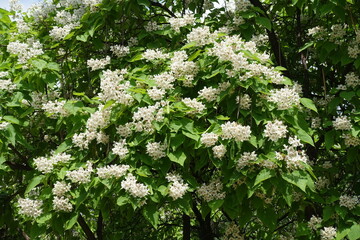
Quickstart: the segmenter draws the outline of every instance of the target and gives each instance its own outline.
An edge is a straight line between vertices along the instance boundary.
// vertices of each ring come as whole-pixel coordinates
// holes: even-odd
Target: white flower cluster
[[[19,4],[19,0],[9,0],[9,10],[12,11],[18,12],[22,12],[23,6],[22,4]]]
[[[311,120],[311,128],[316,129],[321,127],[321,118],[317,117],[313,118]]]
[[[109,70],[103,71],[101,76],[100,79],[100,86],[101,92],[99,95],[100,99],[104,102],[106,102],[110,100],[114,100],[118,103],[123,104],[127,106],[130,106],[133,102],[133,98],[127,90],[131,87],[130,82],[124,80],[124,76],[127,72],[126,69],[122,69],[124,70],[117,70],[113,71]]]
[[[244,238],[241,234],[240,231],[240,227],[234,222],[229,222],[231,223],[227,224],[224,234],[224,238],[223,236],[222,240],[244,240]]]
[[[70,199],[63,196],[59,197],[60,196],[54,196],[53,202],[53,207],[55,211],[58,211],[71,212],[73,208],[73,206],[70,202]]]
[[[71,155],[64,153],[58,153],[60,154],[55,154],[50,157],[51,158],[43,157],[39,157],[35,159],[34,160],[35,168],[39,171],[45,174],[51,172],[56,164],[62,163],[66,163],[71,159]]]
[[[153,21],[149,21],[144,27],[147,32],[150,32],[160,30],[160,26],[156,23],[158,22]]]
[[[195,18],[193,14],[188,14],[190,13],[186,14],[182,17],[174,17],[169,19],[169,22],[171,26],[176,32],[180,32],[180,27],[183,27],[187,25],[191,25],[195,23]]]
[[[270,96],[268,97],[268,101],[276,103],[279,110],[285,110],[290,108],[294,106],[299,106],[300,102],[300,98],[299,94],[296,90],[295,88],[285,87],[284,88],[272,90],[270,92]]]
[[[77,25],[73,24],[69,24],[62,27],[54,26],[52,30],[50,30],[49,35],[51,37],[56,41],[59,41],[64,39]]]
[[[128,170],[129,170],[130,166],[128,165],[119,165],[113,164],[115,165],[109,165],[104,167],[98,168],[97,169],[97,173],[99,177],[100,178],[104,179],[113,178],[111,177],[119,178],[125,175]]]
[[[345,145],[349,147],[352,146],[359,146],[360,144],[360,139],[357,137],[355,137],[350,134],[343,134],[342,137],[343,139],[344,137]]]
[[[126,138],[132,135],[132,130],[131,128],[133,124],[130,122],[127,123],[123,125],[118,126],[117,128],[117,132],[121,137]]]
[[[319,228],[320,225],[322,221],[322,218],[318,217],[317,217],[313,215],[310,219],[308,223],[309,224],[307,224],[310,229],[315,230],[318,228]]]
[[[0,130],[2,130],[6,129],[9,125],[10,123],[5,121],[3,122],[1,122],[0,125]],[[0,122],[2,119],[2,117],[0,117]]]
[[[201,136],[201,140],[200,138],[201,143],[207,147],[210,147],[215,145],[218,139],[218,135],[214,133],[203,133]]]
[[[205,26],[201,27],[193,28],[191,32],[187,35],[187,42],[194,42],[199,46],[205,45],[211,43],[216,36],[212,34],[211,35],[210,29],[208,26]]]
[[[69,116],[70,113],[64,108],[64,106],[66,103],[66,101],[64,100],[58,101],[60,100],[57,100],[53,101],[49,101],[43,104],[41,108],[43,110],[49,114],[51,114],[50,118],[56,118],[60,116],[63,117]]]
[[[167,148],[167,145],[163,143],[159,142],[148,142],[146,146],[146,153],[154,159],[156,160],[162,158],[166,156],[166,152],[165,152]]]
[[[333,126],[335,129],[336,130],[351,130],[352,126],[350,119],[346,116],[339,116],[341,117],[337,117],[333,122]]]
[[[166,93],[167,92],[163,89],[155,87],[150,88],[152,89],[147,89],[147,92],[150,98],[155,101],[160,100],[162,100],[164,97]]]
[[[303,168],[304,164],[308,163],[308,157],[305,152],[304,150],[300,150],[296,149],[299,147],[303,147],[303,144],[301,144],[299,139],[295,136],[296,137],[290,137],[288,141],[290,145],[289,146],[285,145],[284,144],[284,149],[286,152],[284,159],[286,163],[288,168],[291,169]]]
[[[110,64],[111,60],[110,56],[106,56],[106,58],[100,59],[91,59],[87,60],[87,65],[90,69],[91,67],[91,71],[100,70],[98,69],[103,69],[108,65]]]
[[[18,41],[18,40],[14,42],[10,42],[7,47],[7,52],[14,54],[18,56],[18,62],[21,64],[26,64],[28,60],[32,58],[43,54],[42,45],[38,40],[35,40],[31,38],[27,40],[27,43],[22,43]]]
[[[91,181],[91,179],[90,177],[92,172],[93,172],[92,164],[89,160],[86,164],[86,168],[81,167],[77,170],[69,171],[67,171],[66,176],[68,179],[74,183],[87,183]]]
[[[360,85],[360,80],[359,76],[358,76],[353,72],[348,73],[345,77],[345,80],[346,86],[355,88],[356,86]]]
[[[331,240],[335,239],[336,235],[336,228],[332,227],[325,227],[320,231],[321,239],[322,240]]]
[[[110,47],[111,52],[118,57],[123,57],[129,54],[130,52],[130,48],[127,46],[119,45],[115,45]]]
[[[10,80],[0,79],[0,90],[3,90],[11,92],[12,91],[15,89],[16,89],[16,84],[15,84],[9,79]]]
[[[86,6],[90,7],[91,10],[95,10],[97,6],[98,5],[103,1],[101,0],[83,0],[83,4]]]
[[[107,143],[108,141],[108,137],[101,129],[105,127],[109,122],[110,114],[110,110],[109,108],[104,110],[102,105],[99,105],[99,110],[92,114],[91,115],[89,119],[87,120],[86,127],[87,128],[85,132],[78,134],[74,134],[72,140],[75,146],[80,147],[78,148],[84,149],[88,148],[89,143],[93,140],[96,139],[98,143]]]
[[[52,193],[57,196],[64,196],[66,192],[70,191],[71,187],[71,185],[64,182],[57,181],[54,185],[53,190],[52,188]]]
[[[357,196],[341,195],[339,199],[339,205],[342,206],[343,206],[351,210],[358,206],[360,202],[359,197]]]
[[[215,101],[216,100],[219,93],[220,93],[220,89],[215,88],[211,87],[204,87],[203,89],[198,92],[200,98],[202,98],[209,102]]]
[[[250,127],[251,126],[242,126],[242,125],[235,122],[229,122],[229,121],[221,125],[222,133],[221,137],[225,140],[228,139],[233,139],[236,141],[241,141],[239,142],[245,141],[250,139],[251,132]]]
[[[158,59],[165,59],[169,58],[169,54],[164,53],[159,49],[147,49],[142,55],[143,59],[147,59],[145,60],[150,61]]]
[[[171,60],[170,68],[175,78],[185,78],[183,81],[183,85],[186,87],[191,87],[192,85],[192,81],[196,75],[198,73],[199,69],[196,63],[192,61],[187,61],[188,57],[188,56],[185,51],[176,51],[178,52],[174,52],[174,54]]]
[[[346,24],[343,25],[339,24],[336,24],[332,25],[329,40],[336,43],[337,44],[341,44],[341,41],[343,41],[346,34],[346,30],[347,26]]]
[[[164,102],[158,102],[154,105],[149,106],[145,107],[139,107],[132,117],[133,121],[132,123],[135,128],[136,131],[139,132],[145,131],[147,133],[152,133],[154,130],[154,126],[153,128],[152,122],[156,121],[160,122],[164,119],[162,106],[166,105],[167,104],[164,100]]]
[[[272,122],[267,122],[265,128],[264,132],[264,136],[275,142],[279,140],[280,138],[284,138],[285,137],[287,132],[288,132],[286,127],[282,121],[276,120]]]
[[[237,96],[236,99],[237,104],[239,104],[240,109],[242,109],[246,110],[250,109],[251,105],[251,99],[249,95],[247,94],[245,94],[241,96]]]
[[[215,158],[219,158],[220,159],[224,157],[227,151],[226,147],[223,144],[215,146],[212,148],[213,152]]]
[[[330,185],[330,183],[329,179],[325,178],[327,177],[320,176],[320,178],[319,176],[316,182],[315,180],[315,187],[319,190],[320,190]]]
[[[145,197],[150,194],[149,188],[145,185],[137,182],[136,178],[130,172],[126,177],[121,183],[121,187],[126,191],[128,192],[134,197],[142,198]]]
[[[126,141],[125,139],[114,143],[114,147],[112,148],[112,152],[116,155],[118,155],[120,159],[126,158],[125,157],[129,152],[128,148],[126,147],[127,143],[126,145]]]
[[[41,210],[42,202],[41,200],[33,200],[26,198],[20,198],[18,201],[19,209],[20,207],[19,212],[21,214],[26,215],[33,218],[39,217],[42,213],[42,208]]]
[[[198,195],[204,199],[205,201],[209,202],[213,200],[217,200],[224,199],[226,195],[224,191],[223,193],[223,185],[220,179],[212,179],[209,184],[206,185],[205,183],[200,187],[196,191]]]
[[[170,182],[171,182],[169,189],[169,196],[174,200],[178,199],[183,197],[188,189],[189,188],[187,183],[184,183],[183,179],[177,174],[172,173],[168,173],[166,176],[166,179]]]
[[[242,12],[246,11],[253,6],[249,0],[235,0],[235,10],[238,12]]]
[[[255,162],[257,159],[257,155],[254,151],[252,152],[244,152],[241,156],[237,162],[236,168],[238,171],[245,167],[246,166],[248,166]]]
[[[173,83],[175,80],[174,76],[171,74],[173,73],[166,72],[156,75],[153,77],[157,86],[162,89],[166,90],[171,89],[175,88],[174,87]]]
[[[203,112],[206,108],[206,106],[202,103],[196,100],[196,99],[185,98],[181,100],[184,104],[190,108],[192,108],[192,110],[187,113],[191,115],[198,114],[199,114]]]

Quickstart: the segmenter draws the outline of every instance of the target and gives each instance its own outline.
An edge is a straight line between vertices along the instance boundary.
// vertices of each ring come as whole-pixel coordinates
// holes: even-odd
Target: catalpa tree
[[[157,1],[153,0],[56,0],[44,1],[23,12],[16,0],[11,0],[10,11],[0,9],[1,45],[0,84],[1,94],[0,129],[1,151],[0,160],[1,194],[0,237],[8,239],[321,239],[360,239],[359,175],[359,101],[360,33],[358,29],[359,5],[351,1],[279,1],[240,0],[226,2],[220,7],[213,7],[218,2],[211,0]]]

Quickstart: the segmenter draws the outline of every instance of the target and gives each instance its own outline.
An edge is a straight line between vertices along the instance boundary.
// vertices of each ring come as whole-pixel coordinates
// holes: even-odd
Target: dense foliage
[[[55,0],[42,2],[23,13],[16,0],[11,0],[10,12],[0,8],[0,103],[0,238],[5,239],[320,239],[360,239],[360,233],[360,159],[359,154],[360,110],[360,32],[359,28],[360,2],[340,0],[323,1],[294,0],[290,1],[238,0],[227,2],[222,7],[214,7],[214,0]]]

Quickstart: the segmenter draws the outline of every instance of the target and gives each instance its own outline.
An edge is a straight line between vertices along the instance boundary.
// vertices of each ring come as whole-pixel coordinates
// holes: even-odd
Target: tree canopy
[[[10,0],[10,10],[0,10],[0,238],[7,239],[277,239],[344,239],[355,240],[360,238],[360,138],[360,77],[360,2],[356,0],[275,0],[246,0],[224,1],[220,6],[216,0],[51,0],[38,3],[24,13],[16,0]]]

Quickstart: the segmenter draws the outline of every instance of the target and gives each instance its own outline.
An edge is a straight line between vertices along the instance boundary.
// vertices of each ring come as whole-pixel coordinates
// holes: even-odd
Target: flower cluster
[[[288,143],[289,141],[289,145],[284,145],[284,150],[286,153],[282,160],[286,162],[288,168],[291,169],[304,168],[304,164],[308,163],[308,157],[305,152],[304,150],[298,150],[298,147],[303,147],[303,145],[297,137],[296,136],[294,137],[290,137]]]
[[[28,60],[32,58],[43,54],[42,45],[39,41],[33,39],[29,39],[28,38],[27,43],[22,43],[18,41],[18,40],[14,42],[10,42],[7,47],[7,52],[14,54],[18,56],[18,62],[21,64],[26,64]]]
[[[110,49],[113,54],[118,57],[123,57],[129,54],[130,52],[130,48],[128,46],[118,45],[113,45],[115,46],[111,46]]]
[[[86,165],[86,168],[81,167],[77,170],[69,171],[67,171],[66,176],[71,181],[74,183],[87,183],[91,181],[91,179],[90,177],[92,172],[93,172],[92,164],[89,160]]]
[[[219,158],[220,159],[224,157],[227,151],[226,147],[223,144],[215,146],[212,148],[213,152],[215,158]]]
[[[34,160],[35,168],[39,171],[45,174],[48,173],[52,172],[53,169],[56,164],[62,163],[66,163],[71,159],[71,155],[64,153],[58,153],[60,154],[55,154],[48,158],[46,157],[39,157],[35,159]]]
[[[178,52],[174,52],[174,56],[171,59],[170,69],[173,74],[175,78],[183,78],[183,85],[186,87],[192,87],[192,81],[197,74],[199,70],[199,68],[195,62],[191,61],[187,61],[188,57],[188,56],[185,51],[176,51]]]
[[[169,196],[174,200],[178,199],[183,197],[188,189],[189,188],[187,183],[184,183],[183,179],[177,174],[172,173],[168,173],[166,176],[166,179],[170,182],[171,182],[169,189]]]
[[[169,54],[164,53],[159,49],[147,49],[142,55],[143,59],[147,59],[145,60],[150,61],[158,59],[165,59],[169,58]]]
[[[187,35],[187,41],[190,42],[194,42],[199,46],[205,45],[211,43],[213,40],[215,36],[212,34],[211,35],[210,29],[208,26],[205,26],[201,27],[193,28],[191,32]]]
[[[87,64],[90,69],[91,67],[91,71],[100,70],[98,69],[103,69],[107,66],[105,65],[109,65],[111,60],[110,56],[105,57],[107,58],[99,59],[91,59],[87,60]]]
[[[274,120],[276,121],[266,123],[265,129],[264,132],[264,136],[275,142],[279,140],[280,138],[284,138],[286,136],[287,130],[287,129],[283,122],[278,120]]]
[[[252,152],[244,152],[237,162],[236,167],[236,168],[238,171],[245,167],[246,166],[248,166],[255,162],[257,159],[257,155],[254,151]]]
[[[300,102],[300,98],[299,94],[296,90],[295,88],[285,87],[284,88],[272,90],[270,91],[270,95],[268,99],[271,103],[272,102],[276,103],[279,110],[285,110],[290,108],[294,106],[299,106]]]
[[[341,206],[343,206],[351,210],[355,208],[358,204],[359,206],[360,201],[358,196],[341,195],[339,201],[340,201],[339,204]]]
[[[200,187],[197,190],[197,194],[201,197],[207,202],[209,202],[213,200],[217,200],[224,199],[225,197],[225,192],[223,192],[223,185],[220,179],[213,179],[215,180],[211,180],[209,184],[206,185],[205,183]]]
[[[71,212],[73,208],[73,206],[70,202],[70,199],[63,196],[59,197],[60,196],[54,196],[53,200],[52,204],[53,203],[54,210],[57,211]]]
[[[43,203],[39,200],[33,200],[26,198],[20,198],[18,201],[19,209],[20,207],[19,212],[21,214],[26,215],[33,218],[39,217],[42,213],[42,211],[41,207]]]
[[[97,169],[97,173],[99,177],[100,178],[104,179],[113,178],[111,177],[119,178],[125,175],[128,170],[129,170],[130,166],[128,165],[118,165],[114,164],[116,165],[109,165],[104,167],[98,168]]]
[[[166,152],[165,152],[167,148],[167,145],[163,143],[159,142],[148,142],[146,146],[146,153],[154,159],[156,160],[162,158],[166,156]]]
[[[59,101],[60,100],[56,100],[54,101],[49,101],[43,104],[41,108],[46,112],[51,115],[52,118],[57,118],[58,116],[65,117],[69,115],[69,112],[65,109],[64,104],[65,106],[66,102],[65,100]]]
[[[317,230],[315,229],[319,228],[320,224],[321,224],[322,220],[320,217],[312,216],[309,221],[308,223],[308,227],[313,230]]]
[[[168,103],[166,102],[158,102],[154,105],[152,105],[145,107],[139,107],[135,113],[133,115],[132,119],[132,123],[135,128],[136,132],[141,132],[145,131],[147,133],[152,133],[154,130],[154,126],[153,128],[152,122],[156,121],[159,122],[163,120],[164,118],[163,113],[163,109],[162,107]]]
[[[239,104],[240,109],[242,109],[246,110],[250,109],[251,105],[251,99],[249,95],[247,94],[245,94],[241,96],[237,96],[236,99],[237,104]]]
[[[322,240],[331,240],[335,238],[336,236],[336,228],[332,227],[325,227],[320,231],[321,239]]]
[[[337,117],[333,122],[333,125],[336,131],[337,130],[351,130],[352,126],[350,119],[346,116],[339,116],[341,117]]]
[[[182,101],[184,104],[190,108],[192,108],[192,110],[187,113],[191,115],[198,114],[199,114],[203,112],[206,108],[206,106],[202,103],[195,99],[187,98],[182,99]]]
[[[53,190],[52,188],[52,193],[57,196],[64,196],[66,192],[70,191],[71,187],[71,185],[64,182],[57,181],[54,185]]]
[[[121,183],[121,187],[126,191],[130,193],[133,197],[143,198],[150,194],[149,189],[146,185],[142,184],[137,182],[136,178],[130,172],[126,177]]]
[[[180,28],[186,26],[186,25],[190,25],[195,23],[195,19],[193,14],[186,14],[182,17],[174,17],[169,19],[169,22],[171,26],[176,32],[180,32]]]
[[[352,136],[351,134],[343,134],[342,137],[344,139],[345,143],[345,145],[349,147],[352,146],[359,146],[360,144],[360,139],[357,137]]]
[[[250,131],[250,126],[242,126],[242,125],[235,122],[227,122],[221,125],[222,133],[221,137],[225,140],[228,139],[233,139],[236,141],[241,141],[239,142],[245,141],[250,139],[251,129]]]
[[[244,240],[244,239],[240,232],[240,227],[234,222],[230,222],[227,226],[225,230],[223,240]]]
[[[203,133],[201,136],[201,140],[200,138],[201,143],[207,147],[210,147],[215,145],[218,139],[218,135],[214,133]]]
[[[118,142],[116,142],[115,141],[114,146],[112,150],[114,154],[118,155],[121,158],[119,159],[123,159],[129,152],[128,148],[126,146],[126,140],[122,140]]]
[[[345,80],[346,86],[350,87],[354,87],[354,88],[359,85],[360,85],[360,80],[359,76],[358,76],[353,72],[348,73],[345,77]]]

